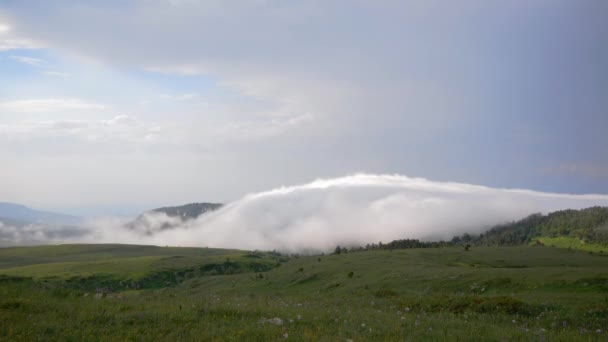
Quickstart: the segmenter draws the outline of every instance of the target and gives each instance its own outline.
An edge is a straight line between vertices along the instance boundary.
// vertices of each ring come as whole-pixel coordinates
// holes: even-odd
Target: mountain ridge
[[[34,209],[21,204],[6,202],[0,202],[0,217],[14,220],[22,222],[40,223],[59,224],[64,224],[73,225],[81,223],[82,218],[75,216],[66,214]]]

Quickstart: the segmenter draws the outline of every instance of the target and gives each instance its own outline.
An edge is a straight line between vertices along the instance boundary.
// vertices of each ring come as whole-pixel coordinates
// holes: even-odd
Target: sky
[[[197,202],[230,202],[260,191],[363,173],[420,177],[436,181],[574,194],[608,194],[608,2],[603,0],[463,1],[301,1],[293,0],[210,1],[181,0],[85,1],[1,0],[0,11],[0,201],[21,203],[37,208],[80,214],[122,214],[160,206]]]

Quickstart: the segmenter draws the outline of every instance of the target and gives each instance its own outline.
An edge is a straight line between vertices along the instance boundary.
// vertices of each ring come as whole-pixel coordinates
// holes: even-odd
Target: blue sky
[[[91,211],[127,206],[133,208],[201,201],[229,201],[251,192],[307,182],[320,177],[337,177],[360,172],[397,174],[498,187],[574,193],[608,193],[608,3],[602,0],[560,1],[324,1],[246,1],[242,2],[179,0],[84,1],[23,1],[0,2],[0,156],[4,164],[0,184],[4,200],[52,209]]]

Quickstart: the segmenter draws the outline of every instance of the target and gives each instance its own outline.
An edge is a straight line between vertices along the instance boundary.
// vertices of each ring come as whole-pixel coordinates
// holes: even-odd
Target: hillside
[[[279,256],[271,253],[251,252],[227,249],[166,247],[135,245],[104,244],[74,244],[66,245],[0,248],[0,274],[12,277],[30,277],[37,280],[59,280],[71,288],[90,290],[102,285],[111,286],[116,290],[125,290],[132,284],[137,283],[139,288],[150,288],[174,284],[195,276],[215,274],[233,274],[247,272],[265,271],[275,267],[280,259]]]
[[[608,244],[608,207],[592,207],[579,210],[570,209],[550,213],[546,215],[534,214],[515,222],[495,226],[483,234],[476,236],[468,234],[453,238],[452,243],[471,243],[479,245],[515,245],[528,244],[542,238],[566,238],[578,240],[585,243]]]
[[[0,267],[0,305],[0,340],[66,339],[75,340],[250,340],[255,341],[286,340],[390,341],[397,340],[462,340],[471,341],[504,340],[605,340],[608,323],[608,305],[604,299],[608,290],[608,263],[605,256],[554,248],[514,247],[477,247],[468,252],[458,248],[416,248],[405,250],[381,250],[325,256],[291,257],[262,272],[251,268],[237,274],[221,274],[219,265],[274,259],[274,255],[240,251],[168,248],[144,246],[95,245],[72,245],[1,250],[0,259],[30,255],[27,265]],[[106,272],[111,272],[114,282],[104,282]],[[132,270],[143,276],[134,281]],[[55,262],[41,264],[49,257]]]

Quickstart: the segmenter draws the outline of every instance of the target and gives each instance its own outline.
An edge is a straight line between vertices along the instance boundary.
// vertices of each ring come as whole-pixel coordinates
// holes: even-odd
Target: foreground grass
[[[84,290],[66,286],[62,280],[44,281],[38,279],[0,278],[0,339],[13,340],[59,339],[66,340],[250,340],[451,340],[606,340],[608,323],[608,257],[581,252],[544,247],[489,248],[475,248],[469,252],[454,248],[362,252],[337,255],[293,258],[268,272],[254,272],[231,275],[199,275],[163,288],[113,293],[99,300]]]

